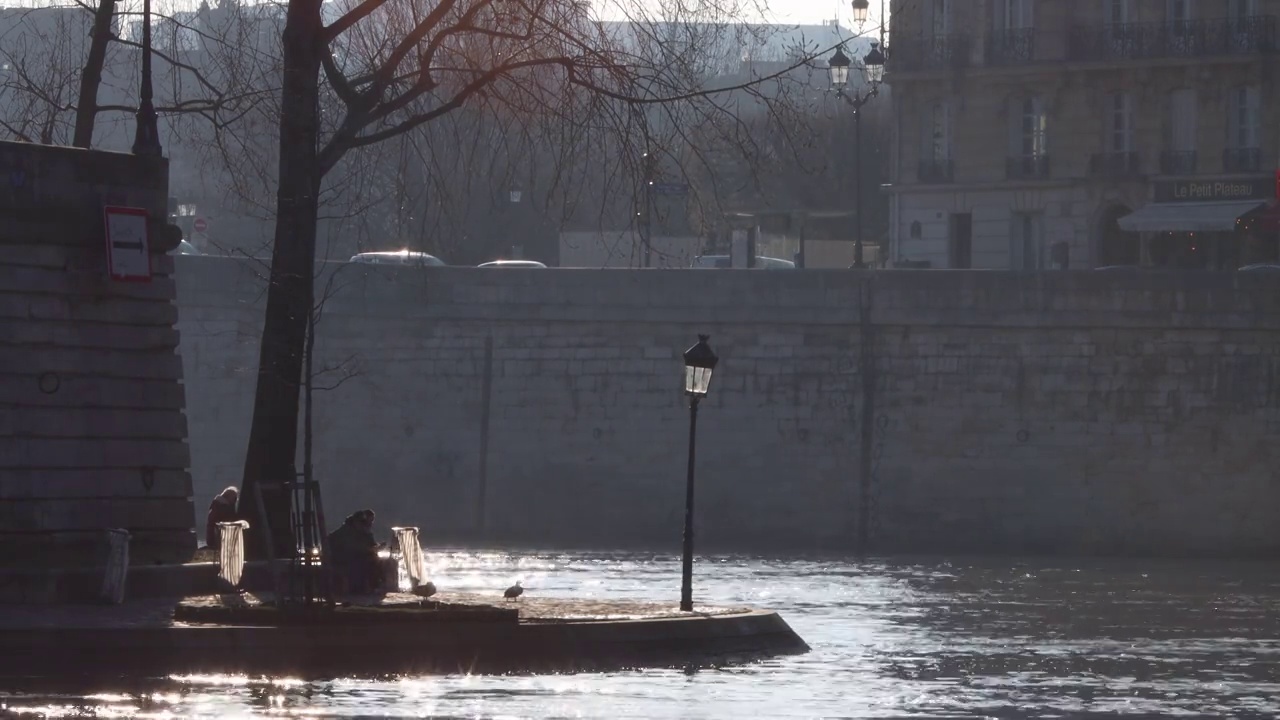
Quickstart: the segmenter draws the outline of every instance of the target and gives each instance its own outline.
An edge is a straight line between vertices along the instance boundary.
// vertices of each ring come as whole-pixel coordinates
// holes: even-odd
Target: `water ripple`
[[[0,679],[0,717],[200,717],[669,718],[806,717],[929,718],[1280,717],[1280,568],[1242,563],[1106,562],[1084,563],[1027,560],[842,562],[819,558],[700,557],[695,585],[699,602],[718,605],[753,604],[779,610],[814,649],[808,655],[770,660],[747,666],[695,671],[650,671],[541,677],[452,676],[306,683],[294,680],[225,676],[191,676],[142,680],[110,687],[78,687],[67,679]],[[662,554],[459,552],[434,553],[427,558],[438,586],[467,591],[495,590],[521,578],[530,593],[657,601],[674,600],[679,592],[679,558]]]

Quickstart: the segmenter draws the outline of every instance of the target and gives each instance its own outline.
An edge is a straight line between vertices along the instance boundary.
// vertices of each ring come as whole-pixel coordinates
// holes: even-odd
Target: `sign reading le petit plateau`
[[[1183,202],[1270,199],[1277,190],[1271,177],[1241,179],[1193,181],[1177,181],[1157,183],[1155,187],[1156,202]]]

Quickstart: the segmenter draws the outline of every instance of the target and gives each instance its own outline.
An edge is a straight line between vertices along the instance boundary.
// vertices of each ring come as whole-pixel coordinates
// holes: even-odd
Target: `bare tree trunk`
[[[263,490],[265,510],[276,548],[291,556],[295,549],[289,526],[291,499],[279,484],[295,480],[300,391],[308,323],[312,313],[318,201],[321,173],[318,155],[318,79],[322,47],[320,0],[290,0],[283,37],[283,79],[279,145],[280,150],[277,203],[277,219],[253,416],[246,457],[242,495],[249,498],[255,484]],[[260,558],[265,551],[263,518],[258,517],[251,535],[250,551]]]
[[[73,146],[87,149],[91,147],[97,111],[97,98],[108,44],[111,38],[111,23],[114,13],[116,0],[100,0],[95,14],[88,57],[82,72],[73,138]]]

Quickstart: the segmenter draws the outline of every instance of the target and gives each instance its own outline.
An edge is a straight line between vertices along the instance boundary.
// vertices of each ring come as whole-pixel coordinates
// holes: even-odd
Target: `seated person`
[[[233,522],[239,519],[237,512],[238,490],[234,485],[224,489],[219,495],[214,498],[209,507],[206,525],[206,544],[210,550],[219,550],[221,543],[221,533],[218,523]]]
[[[354,594],[365,594],[377,591],[382,584],[377,555],[380,547],[373,534],[374,511],[365,509],[349,515],[343,525],[328,535],[328,553],[335,580],[339,586]]]

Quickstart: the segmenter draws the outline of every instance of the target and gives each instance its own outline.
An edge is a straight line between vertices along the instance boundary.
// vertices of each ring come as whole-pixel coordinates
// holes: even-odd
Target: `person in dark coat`
[[[206,525],[206,545],[213,550],[220,550],[221,538],[221,532],[218,523],[235,521],[239,519],[237,511],[238,490],[234,485],[226,488],[214,498],[209,507]]]
[[[380,547],[373,534],[374,511],[365,509],[347,516],[342,526],[328,535],[328,551],[333,570],[339,581],[351,594],[364,594],[376,591],[381,584],[377,553]]]

